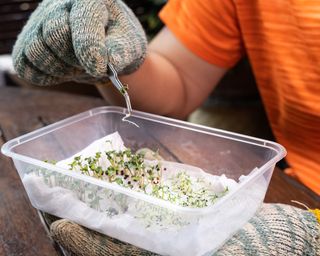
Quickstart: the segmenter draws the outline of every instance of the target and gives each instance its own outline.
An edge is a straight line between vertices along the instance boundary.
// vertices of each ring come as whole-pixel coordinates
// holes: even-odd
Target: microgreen
[[[185,171],[180,171],[170,177],[170,187],[167,182],[162,180],[162,172],[167,169],[162,167],[160,160],[155,161],[151,164],[145,162],[144,154],[140,153],[134,153],[129,149],[121,151],[110,150],[103,152],[96,152],[94,156],[83,158],[80,156],[76,156],[70,166],[72,170],[76,171],[80,170],[84,174],[115,183],[121,186],[139,191],[170,202],[182,206],[198,208],[205,207],[214,204],[216,200],[228,192],[228,188],[220,194],[212,192],[208,187],[210,187],[203,178],[195,178],[191,176]],[[100,163],[103,154],[108,160],[108,166],[104,170]],[[158,151],[153,154],[158,155]]]
[[[69,165],[71,170],[80,172],[83,174],[118,184],[120,186],[138,191],[170,202],[174,204],[187,207],[200,208],[209,206],[215,203],[217,200],[228,192],[228,186],[222,193],[215,193],[211,190],[212,186],[211,182],[206,182],[204,178],[194,177],[190,176],[186,171],[182,171],[176,172],[167,178],[167,180],[163,180],[162,172],[167,170],[162,165],[161,160],[155,160],[151,162],[145,162],[145,155],[141,152],[133,153],[129,148],[121,151],[111,150],[103,152],[99,151],[92,156],[84,157],[80,155],[76,156]],[[50,177],[44,177],[47,183],[51,182]],[[107,159],[108,164],[100,164]],[[96,197],[93,201],[96,205]],[[158,151],[153,154],[158,155]]]

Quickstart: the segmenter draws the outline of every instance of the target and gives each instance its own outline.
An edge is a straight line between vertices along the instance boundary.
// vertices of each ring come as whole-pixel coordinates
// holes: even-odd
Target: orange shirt
[[[170,0],[159,15],[166,25],[187,48],[200,57],[210,63],[227,68],[231,67],[242,57],[246,54],[250,60],[270,123],[278,142],[285,146],[288,152],[287,161],[290,166],[287,172],[294,175],[314,191],[320,195],[320,0],[293,0],[289,1],[277,0],[260,1],[254,0]]]

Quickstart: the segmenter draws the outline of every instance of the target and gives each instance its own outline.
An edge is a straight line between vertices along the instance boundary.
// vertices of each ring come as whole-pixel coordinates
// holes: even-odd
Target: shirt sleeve
[[[244,54],[244,49],[236,13],[236,9],[232,0],[170,0],[161,11],[159,17],[173,34],[190,50],[199,57],[212,64],[225,68],[229,68],[235,65]]]

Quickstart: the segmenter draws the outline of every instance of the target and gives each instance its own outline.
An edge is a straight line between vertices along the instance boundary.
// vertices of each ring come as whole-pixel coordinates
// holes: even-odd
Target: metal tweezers
[[[111,81],[116,88],[121,92],[123,92],[124,88],[124,86],[118,78],[117,72],[116,71],[112,64],[108,63],[107,66],[108,64],[108,76]]]
[[[117,72],[113,66],[112,64],[108,63],[108,76],[113,85],[117,88],[120,93],[124,96],[126,103],[128,113],[126,115],[122,120],[130,123],[135,125],[135,126],[139,127],[137,124],[131,121],[127,120],[131,115],[132,113],[132,109],[130,99],[125,87],[121,82],[118,77]]]

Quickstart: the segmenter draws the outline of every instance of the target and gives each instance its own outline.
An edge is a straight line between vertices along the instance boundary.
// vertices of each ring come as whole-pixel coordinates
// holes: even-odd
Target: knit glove
[[[320,255],[320,226],[315,215],[310,211],[302,210],[292,206],[280,204],[264,204],[253,218],[231,238],[216,252],[211,256],[232,256],[236,255],[257,256],[315,256]],[[51,237],[57,242],[70,252],[76,255],[87,256],[101,256],[105,255],[114,256],[132,255],[151,256],[157,256],[157,254],[144,250],[110,237],[101,234],[83,227],[71,221],[65,219],[61,219],[53,222],[50,227]]]
[[[33,13],[15,43],[12,54],[15,69],[19,77],[35,84],[44,85],[50,85],[72,80],[88,83],[107,80],[108,63],[112,64],[118,73],[123,74],[131,73],[141,65],[146,54],[147,40],[142,27],[132,11],[120,0],[44,0]]]

